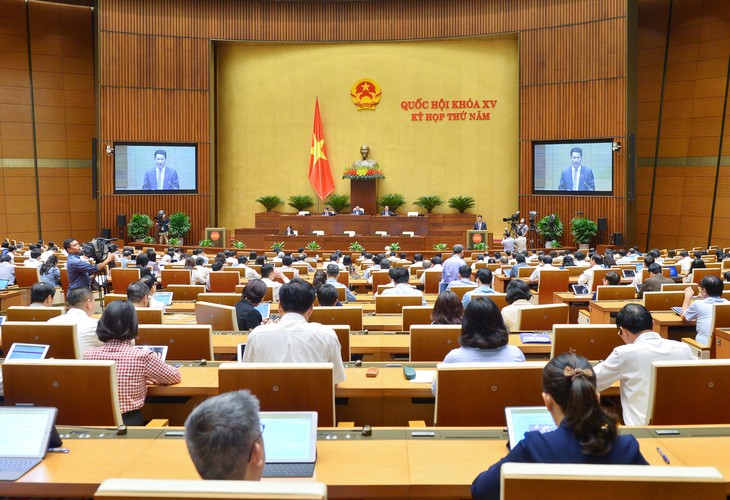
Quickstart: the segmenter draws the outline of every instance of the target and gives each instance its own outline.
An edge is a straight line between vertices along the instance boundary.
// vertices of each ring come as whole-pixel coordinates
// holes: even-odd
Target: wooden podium
[[[489,235],[487,230],[467,230],[466,235],[466,247],[469,249],[473,248],[474,244],[481,243],[485,243],[488,249],[491,245],[491,241],[489,241]]]
[[[375,215],[378,213],[377,200],[377,179],[359,180],[351,179],[351,190],[350,199],[351,207],[359,206],[364,209],[365,214],[371,215]]]
[[[226,236],[226,228],[218,228],[206,227],[205,230],[205,239],[208,239],[212,241],[212,246],[218,248],[225,248],[227,239]]]

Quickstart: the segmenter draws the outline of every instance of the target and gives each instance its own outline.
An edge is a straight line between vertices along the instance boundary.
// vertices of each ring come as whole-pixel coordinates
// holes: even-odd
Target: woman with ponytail
[[[554,358],[544,367],[542,381],[543,390],[542,397],[558,429],[542,434],[536,431],[526,433],[525,438],[512,449],[507,456],[479,475],[472,484],[471,492],[474,499],[500,498],[500,472],[502,464],[506,462],[614,464],[647,465],[639,449],[639,444],[632,435],[617,435],[617,419],[600,407],[600,397],[596,390],[596,378],[590,363],[580,355],[564,353]]]

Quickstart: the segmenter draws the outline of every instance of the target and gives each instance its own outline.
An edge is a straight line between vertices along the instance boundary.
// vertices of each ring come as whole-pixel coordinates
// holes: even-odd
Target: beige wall
[[[262,195],[275,194],[285,199],[294,194],[315,194],[307,178],[315,96],[319,98],[328,155],[337,193],[349,194],[349,180],[340,179],[343,169],[359,158],[359,145],[370,144],[372,157],[385,171],[386,179],[379,182],[380,194],[402,193],[409,202],[404,209],[417,209],[410,203],[419,196],[436,194],[445,199],[455,195],[471,195],[478,201],[474,211],[483,213],[491,229],[500,227],[502,217],[515,211],[518,189],[518,131],[519,109],[517,36],[420,42],[341,44],[295,44],[221,43],[217,50],[217,114],[219,222],[224,227],[253,227],[255,213],[264,209],[253,200]],[[414,122],[400,102],[418,99],[497,99],[489,121]],[[382,100],[375,111],[357,111],[348,93],[354,81],[370,77],[382,87]],[[445,205],[436,212],[453,212]],[[277,210],[294,212],[287,205]]]

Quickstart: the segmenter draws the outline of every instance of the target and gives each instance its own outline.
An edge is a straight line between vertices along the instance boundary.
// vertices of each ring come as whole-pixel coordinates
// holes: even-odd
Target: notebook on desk
[[[166,306],[168,306],[172,305],[173,297],[173,292],[156,292],[153,294],[153,298],[158,301],[162,303]]]
[[[317,412],[260,412],[266,459],[263,477],[313,477],[316,458],[317,424],[318,420]]]
[[[13,343],[8,351],[4,360],[19,359],[44,359],[51,345],[22,343]]]
[[[143,349],[150,350],[155,353],[161,357],[162,361],[166,360],[168,350],[168,346],[164,345],[136,345],[135,347],[139,349]]]
[[[541,433],[551,432],[557,428],[553,419],[546,407],[506,407],[505,411],[509,440],[510,449],[514,448],[524,437],[527,432],[538,431]]]
[[[574,295],[583,296],[592,294],[591,293],[588,288],[587,285],[573,284],[571,287],[573,291]]]
[[[14,481],[18,479],[39,463],[43,459],[48,448],[49,438],[54,427],[57,412],[56,408],[36,407],[0,407],[0,480],[7,481]]]
[[[622,273],[623,278],[634,278],[635,276],[635,270],[624,269],[623,268]]]

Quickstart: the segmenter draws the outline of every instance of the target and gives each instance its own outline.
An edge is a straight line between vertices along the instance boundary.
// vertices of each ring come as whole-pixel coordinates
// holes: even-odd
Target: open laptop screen
[[[55,422],[57,410],[53,408],[22,406],[24,407],[0,407],[0,458],[43,458],[47,449],[51,430]]]
[[[6,290],[9,284],[9,280],[5,279],[0,279],[0,290]]]
[[[317,412],[260,412],[260,421],[265,426],[263,435],[267,463],[313,463],[316,459],[317,418]]]
[[[154,299],[162,303],[166,306],[168,306],[172,305],[173,297],[173,292],[155,292],[153,295]]]
[[[536,431],[543,433],[552,431],[557,428],[553,419],[546,407],[506,407],[505,412],[509,438],[509,444],[511,449],[515,447],[524,437],[527,432]]]
[[[262,318],[266,318],[270,316],[270,303],[263,303],[263,302],[258,305],[254,307],[261,314]]]
[[[6,361],[12,359],[44,359],[50,347],[49,345],[39,344],[17,343],[13,343],[6,355]]]

